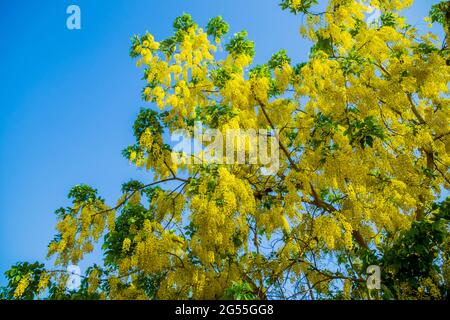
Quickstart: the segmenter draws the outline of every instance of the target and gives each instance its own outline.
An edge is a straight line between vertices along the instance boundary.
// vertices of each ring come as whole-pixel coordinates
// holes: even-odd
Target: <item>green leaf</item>
[[[173,24],[173,27],[175,31],[188,31],[188,29],[194,26],[198,26],[197,25],[193,20],[190,14],[184,13],[183,15],[176,18]]]
[[[255,53],[254,46],[254,42],[247,39],[246,38],[248,34],[245,30],[235,34],[234,36],[226,46],[225,46],[227,51],[234,57],[238,56],[243,54],[248,56],[253,57]]]
[[[281,67],[285,64],[290,64],[291,60],[287,55],[287,54],[286,50],[283,49],[273,55],[272,56],[268,63],[269,68],[273,70],[277,68]]]
[[[213,37],[216,38],[220,38],[227,33],[228,33],[229,29],[229,25],[223,20],[221,16],[217,16],[217,17],[210,19],[206,27],[207,33],[208,35]]]

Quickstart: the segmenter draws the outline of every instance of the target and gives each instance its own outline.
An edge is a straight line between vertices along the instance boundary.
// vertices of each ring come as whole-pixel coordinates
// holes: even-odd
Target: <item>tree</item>
[[[94,188],[86,185],[75,186],[68,195],[72,206],[58,209],[57,235],[49,245],[49,256],[55,256],[56,270],[45,270],[42,264],[17,264],[7,274],[10,283],[3,289],[3,298],[100,299],[222,299],[291,299],[448,298],[449,280],[449,199],[439,202],[449,185],[450,145],[448,83],[450,78],[448,46],[431,33],[421,34],[401,16],[401,10],[411,5],[413,0],[371,1],[371,8],[361,2],[342,0],[329,1],[325,11],[317,12],[318,0],[282,0],[281,8],[303,16],[301,34],[312,43],[309,60],[295,64],[284,50],[279,51],[265,64],[252,67],[254,44],[244,31],[236,33],[224,46],[221,41],[230,28],[220,16],[210,20],[205,29],[200,28],[187,13],[179,17],[173,23],[174,35],[158,43],[150,33],[133,37],[130,54],[143,69],[145,84],[141,97],[150,104],[141,110],[133,126],[136,142],[124,150],[123,155],[138,167],[144,167],[154,174],[150,182],[130,181],[122,185],[123,195],[114,206],[107,205]],[[168,140],[168,134],[183,130],[193,133],[196,123],[201,123],[204,130],[214,129],[233,143],[240,143],[248,160],[254,147],[248,138],[228,138],[226,132],[232,129],[255,130],[264,129],[279,150],[279,163],[275,170],[268,172],[261,161],[234,163],[223,161],[194,161],[203,155],[180,154]],[[103,236],[104,265],[88,269],[78,290],[70,292],[64,289],[67,264],[77,264]],[[381,267],[381,291],[368,290],[366,286],[366,268],[374,264]],[[448,33],[448,2],[433,7],[429,20],[442,23]],[[367,13],[374,9],[381,11],[381,21],[366,23]]]

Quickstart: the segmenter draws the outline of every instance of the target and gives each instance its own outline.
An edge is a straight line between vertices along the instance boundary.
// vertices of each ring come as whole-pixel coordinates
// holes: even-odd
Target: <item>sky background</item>
[[[55,233],[56,217],[53,212],[59,207],[69,205],[66,195],[71,187],[82,182],[97,188],[108,203],[115,203],[120,195],[120,185],[132,178],[147,181],[151,180],[151,174],[135,169],[121,155],[121,150],[133,142],[131,127],[140,108],[146,104],[141,101],[142,73],[128,55],[131,35],[150,31],[158,41],[169,37],[172,32],[172,20],[184,12],[190,13],[200,26],[205,26],[209,19],[220,14],[231,26],[230,35],[245,28],[256,45],[255,63],[264,63],[279,49],[284,48],[295,63],[306,60],[310,46],[301,39],[298,32],[301,18],[280,10],[277,0],[224,0],[220,1],[202,0],[138,0],[122,1],[90,0],[54,1],[12,1],[0,0],[0,33],[2,44],[0,55],[1,84],[0,89],[0,285],[6,284],[3,274],[13,264],[19,261],[45,261],[47,245]],[[436,0],[416,0],[414,6],[405,13],[409,22],[425,29],[426,25],[422,20]],[[66,26],[66,8],[73,3],[81,8],[81,30],[68,30]],[[98,251],[81,264],[82,271],[90,263],[99,259]],[[440,27],[432,29],[442,35]]]

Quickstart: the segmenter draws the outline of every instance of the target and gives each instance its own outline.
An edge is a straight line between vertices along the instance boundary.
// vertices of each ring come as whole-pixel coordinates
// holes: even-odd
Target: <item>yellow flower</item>
[[[122,251],[125,253],[127,253],[130,249],[131,244],[131,240],[129,238],[125,238],[123,241],[122,247]]]
[[[17,298],[21,298],[25,292],[25,291],[28,287],[30,283],[31,274],[30,276],[29,274],[23,277],[22,277],[17,286],[14,292],[14,297]]]
[[[43,271],[40,277],[40,279],[38,284],[38,288],[37,291],[40,292],[41,292],[46,289],[50,280],[50,276],[47,272]]]

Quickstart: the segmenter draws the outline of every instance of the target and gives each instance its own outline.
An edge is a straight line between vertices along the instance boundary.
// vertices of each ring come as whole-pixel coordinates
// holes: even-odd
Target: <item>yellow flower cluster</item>
[[[114,210],[110,210],[101,200],[95,200],[95,202],[86,204],[77,203],[72,209],[72,213],[67,215],[57,224],[56,228],[61,236],[58,241],[52,241],[49,245],[48,252],[48,256],[58,254],[54,264],[66,265],[70,263],[77,264],[83,257],[85,253],[89,253],[93,251],[93,243],[99,240],[107,226],[113,227],[115,216]]]
[[[16,298],[21,298],[25,291],[28,287],[30,283],[30,279],[31,275],[27,275],[23,277],[22,277],[19,282],[14,292],[14,297]]]

